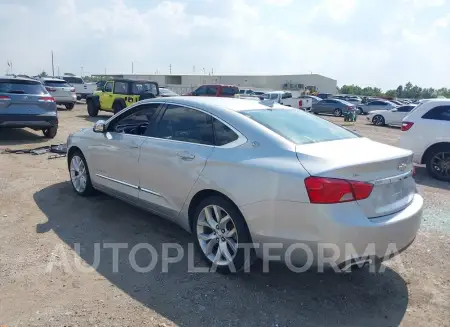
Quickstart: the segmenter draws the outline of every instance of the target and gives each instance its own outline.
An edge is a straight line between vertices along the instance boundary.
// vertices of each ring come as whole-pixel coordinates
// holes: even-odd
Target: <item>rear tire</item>
[[[192,234],[198,250],[201,254],[204,261],[210,266],[215,266],[216,271],[223,274],[234,273],[240,271],[245,267],[249,267],[253,262],[254,254],[253,250],[247,251],[241,246],[244,244],[252,244],[251,236],[244,218],[240,212],[234,204],[226,198],[219,196],[212,196],[205,199],[199,204],[195,210],[192,223]],[[211,219],[206,219],[205,210],[209,210],[211,215]],[[215,207],[220,215],[217,219],[216,214]],[[246,257],[246,252],[250,252],[250,256]],[[224,219],[224,217],[229,217],[229,219]],[[217,259],[216,264],[213,262]],[[208,220],[212,222],[208,224]]]
[[[372,123],[377,126],[384,126],[385,124],[385,120],[383,116],[379,115],[375,115],[372,119]]]
[[[438,180],[450,182],[450,145],[441,145],[437,146],[430,151],[429,152],[425,161],[427,171],[430,176]],[[447,171],[447,175],[444,175],[445,171]]]
[[[120,102],[115,102],[113,105],[113,109],[112,107],[114,114],[116,114],[121,111],[124,107]]]
[[[74,104],[73,103],[71,104],[66,104],[65,106],[67,110],[72,110],[74,108]]]
[[[341,117],[342,115],[342,110],[338,108],[336,108],[333,112],[334,116],[337,117]]]
[[[358,107],[359,113],[360,115],[364,115],[364,113],[363,109],[359,107],[359,109]]]
[[[98,106],[97,107],[92,99],[88,99],[87,102],[87,109],[89,116],[94,117],[96,117],[98,114],[99,109]]]
[[[44,137],[52,139],[56,136],[58,128],[57,126],[53,126],[48,128],[42,129],[42,131],[44,135]]]

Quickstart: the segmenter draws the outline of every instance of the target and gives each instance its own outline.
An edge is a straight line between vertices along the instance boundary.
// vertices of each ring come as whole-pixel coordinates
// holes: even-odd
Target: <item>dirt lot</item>
[[[101,261],[96,270],[86,272],[55,265],[51,271],[47,270],[49,262],[63,263],[66,257],[72,266],[75,257],[91,265],[94,261],[95,243],[119,242],[131,245],[146,241],[159,250],[163,242],[178,242],[187,249],[190,238],[188,234],[170,223],[104,195],[86,199],[75,196],[69,182],[65,159],[47,160],[47,155],[36,156],[0,154],[0,295],[0,323],[9,326],[293,326],[413,326],[437,326],[450,325],[450,185],[429,179],[422,167],[417,170],[418,187],[426,202],[423,224],[414,244],[397,260],[390,261],[384,274],[373,275],[364,270],[348,275],[308,273],[294,274],[282,265],[274,265],[269,274],[265,274],[258,268],[251,274],[227,276],[211,273],[188,273],[186,260],[172,266],[168,273],[162,273],[160,268],[148,273],[138,273],[129,266],[126,249],[119,256],[118,272],[113,272],[111,249],[101,248]],[[52,144],[64,142],[69,133],[92,124],[84,105],[77,105],[73,111],[61,111],[59,134]],[[26,130],[0,130],[0,148],[38,147],[47,143],[40,133]],[[398,143],[400,132],[397,128],[369,126],[363,116],[356,124],[348,127],[372,139],[394,145]],[[76,243],[82,244],[79,256],[73,249]],[[141,266],[145,265],[146,258],[138,255]]]

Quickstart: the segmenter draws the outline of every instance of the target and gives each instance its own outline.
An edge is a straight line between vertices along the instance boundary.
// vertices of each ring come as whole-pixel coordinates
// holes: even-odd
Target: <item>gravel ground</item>
[[[15,155],[2,154],[0,176],[0,323],[9,326],[286,326],[439,326],[450,325],[450,247],[449,243],[450,223],[450,185],[430,179],[422,167],[417,170],[418,187],[426,202],[423,224],[414,244],[399,257],[388,262],[385,273],[375,275],[363,270],[347,275],[314,273],[294,274],[280,264],[273,265],[270,273],[264,274],[258,264],[251,274],[227,276],[211,273],[187,273],[187,259],[171,266],[168,274],[157,268],[147,274],[133,271],[128,262],[129,249],[121,250],[117,272],[113,272],[111,249],[104,248],[104,244],[110,242],[129,243],[129,248],[140,242],[149,242],[160,252],[162,243],[177,242],[187,250],[190,239],[189,235],[175,225],[112,198],[102,195],[87,199],[76,197],[69,183],[65,159],[47,160],[47,156]],[[36,132],[25,130],[0,130],[0,148],[34,147],[64,142],[69,133],[92,124],[84,105],[77,105],[73,111],[60,111],[60,127],[58,135],[52,142],[47,142]],[[394,145],[398,143],[400,132],[398,128],[378,127],[367,124],[363,116],[356,123],[346,127],[375,140]],[[100,244],[101,261],[94,271],[71,269],[76,258],[85,268],[95,262],[95,243]],[[137,260],[142,267],[148,258],[138,251]],[[82,245],[78,255],[73,249],[76,243]],[[54,262],[53,269],[48,272],[49,262]],[[199,266],[199,258],[195,256],[193,262]],[[342,122],[330,116],[330,120]]]

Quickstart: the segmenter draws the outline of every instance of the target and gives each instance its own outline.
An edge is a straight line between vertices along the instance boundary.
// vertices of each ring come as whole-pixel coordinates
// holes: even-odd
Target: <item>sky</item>
[[[216,74],[295,74],[314,73],[337,79],[338,85],[349,84],[380,87],[384,90],[394,88],[409,81],[423,87],[450,87],[450,0],[39,0],[0,0],[0,68],[6,73],[11,60],[13,72],[34,75],[44,70],[51,74],[51,54],[53,50],[55,74],[69,72],[78,75],[132,73],[132,62],[135,74],[168,74],[170,66],[173,74],[200,74],[204,71]]]

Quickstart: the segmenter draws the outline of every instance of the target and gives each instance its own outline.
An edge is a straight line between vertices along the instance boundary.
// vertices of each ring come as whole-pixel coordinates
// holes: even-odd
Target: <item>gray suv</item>
[[[57,110],[55,98],[51,96],[42,84],[36,80],[24,78],[5,76],[7,77],[0,77],[0,128],[31,128],[35,130],[42,130],[45,137],[53,138],[57,135],[58,123]]]

